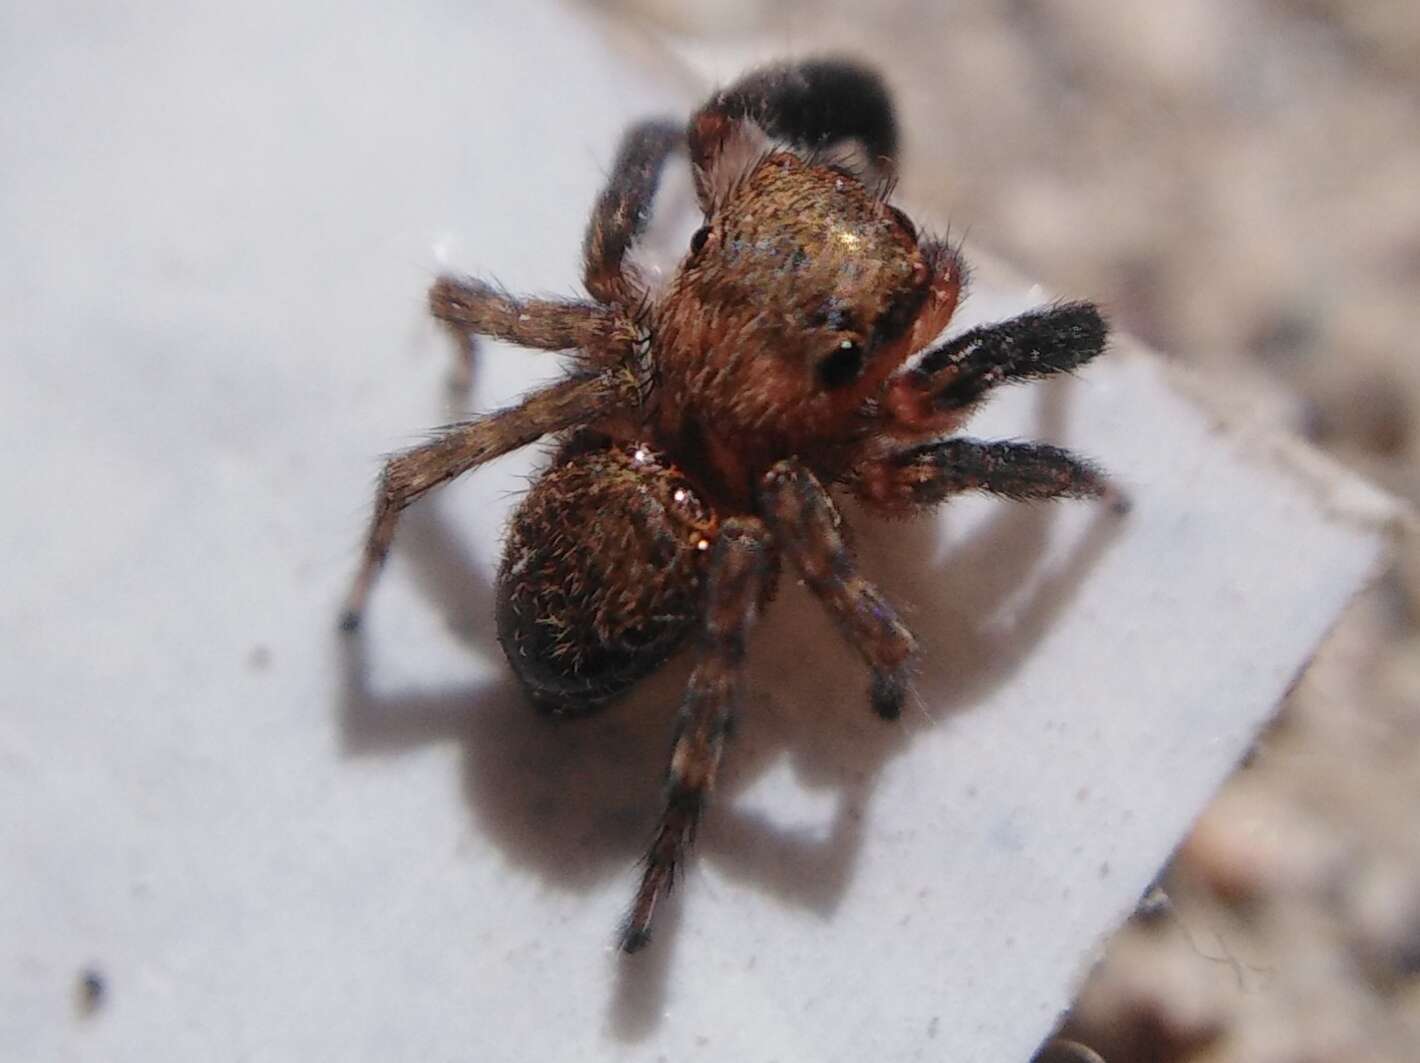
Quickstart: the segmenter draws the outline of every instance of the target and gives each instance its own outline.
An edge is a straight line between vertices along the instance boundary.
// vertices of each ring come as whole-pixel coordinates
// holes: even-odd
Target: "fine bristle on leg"
[[[964,412],[980,402],[989,390],[1004,383],[1035,379],[1080,368],[1103,351],[1109,326],[1093,303],[1064,303],[995,324],[972,329],[925,353],[915,367],[899,376],[891,385],[883,403],[889,427],[914,433],[950,431],[958,427]]]
[[[607,309],[589,302],[518,298],[478,278],[445,276],[438,279],[429,291],[430,314],[458,332],[482,335],[506,341],[523,347],[546,350],[580,350],[598,354],[615,335],[616,322]]]
[[[747,638],[757,613],[769,568],[768,533],[758,519],[734,518],[726,521],[717,537],[707,591],[706,611],[697,664],[690,679],[678,719],[666,789],[666,806],[646,857],[642,880],[621,935],[621,948],[630,954],[648,944],[657,903],[672,888],[679,864],[692,843],[703,807],[715,780],[724,743],[738,699]]]
[[[633,383],[621,374],[611,373],[596,377],[567,379],[531,394],[521,404],[481,418],[443,428],[432,441],[399,454],[387,461],[376,493],[375,506],[361,562],[341,613],[340,628],[350,632],[358,628],[368,595],[387,555],[401,511],[423,494],[487,461],[531,443],[545,435],[588,422],[617,407],[631,405],[637,400]]]
[[[625,258],[650,222],[652,204],[666,163],[672,153],[684,144],[684,127],[678,122],[656,119],[634,125],[625,133],[609,178],[598,199],[584,237],[584,281],[589,292],[602,303],[626,305],[634,304],[644,297],[644,288]]]
[[[895,515],[907,515],[938,504],[952,494],[978,489],[1016,500],[1102,497],[1110,490],[1107,479],[1096,466],[1064,449],[1041,443],[989,442],[965,438],[953,438],[906,449],[864,463],[852,472],[852,483],[858,496],[879,511]]]

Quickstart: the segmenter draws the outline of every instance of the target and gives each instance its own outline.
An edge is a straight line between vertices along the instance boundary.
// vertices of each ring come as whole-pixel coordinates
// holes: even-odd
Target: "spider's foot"
[[[476,321],[491,299],[497,299],[497,290],[491,285],[476,278],[445,275],[439,277],[431,287],[428,294],[429,309],[432,316],[447,323],[461,333],[466,331],[468,324],[472,321]]]
[[[344,633],[353,633],[359,629],[363,617],[359,609],[347,608],[341,614],[338,626],[340,631]]]
[[[900,668],[889,672],[874,672],[870,687],[870,701],[873,711],[884,720],[896,720],[900,716],[908,685],[906,669]]]
[[[473,289],[475,296],[485,294],[489,291],[488,286],[471,278],[465,285],[450,275],[439,276],[428,292],[429,308],[431,315],[440,320],[447,321],[456,316],[457,310],[466,305],[466,301],[461,298],[460,288]]]
[[[650,942],[652,936],[649,926],[629,925],[623,930],[620,941],[620,948],[622,952],[629,955],[638,952]]]
[[[657,861],[653,849],[631,910],[622,927],[619,945],[621,950],[627,954],[635,953],[645,947],[651,940],[653,919],[658,902],[671,889],[674,879],[673,864]]]

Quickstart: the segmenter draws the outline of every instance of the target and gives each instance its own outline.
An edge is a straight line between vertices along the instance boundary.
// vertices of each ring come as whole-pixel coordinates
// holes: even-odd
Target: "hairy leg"
[[[712,97],[691,119],[689,130],[692,163],[695,169],[702,208],[710,209],[715,181],[711,176],[720,155],[743,122],[752,122],[771,138],[783,140],[813,152],[823,152],[852,139],[861,143],[871,166],[883,180],[890,180],[895,171],[898,135],[892,100],[880,78],[869,69],[841,60],[820,60],[775,66],[755,72]]]
[[[1039,500],[1062,497],[1082,498],[1103,496],[1109,490],[1104,474],[1090,463],[1061,448],[1039,443],[993,442],[956,438],[909,448],[864,463],[854,470],[850,479],[858,496],[877,510],[892,515],[908,515],[937,504],[953,493],[979,489],[1016,500]]]
[[[630,307],[644,299],[644,287],[624,259],[649,222],[651,205],[669,155],[684,143],[684,129],[681,123],[654,119],[633,126],[625,133],[608,181],[598,199],[584,239],[584,281],[589,292],[602,303]]]
[[[636,394],[633,382],[622,373],[609,373],[598,377],[568,379],[535,392],[518,405],[481,418],[443,428],[431,441],[392,457],[385,465],[376,494],[375,507],[362,558],[342,614],[341,627],[348,631],[357,627],[369,592],[388,551],[401,511],[424,493],[491,459],[528,444],[549,433],[587,423],[615,409],[632,404]]]
[[[1097,307],[1088,303],[1067,303],[1022,315],[1005,322],[973,329],[926,353],[915,367],[896,378],[889,387],[882,405],[885,429],[899,434],[920,435],[954,430],[991,388],[1006,382],[1027,380],[1072,370],[1089,362],[1103,350],[1108,328]]]
[[[479,279],[445,276],[436,281],[429,293],[431,314],[461,334],[475,333],[514,343],[520,346],[546,350],[579,350],[592,365],[609,365],[621,360],[631,347],[634,338],[627,325],[607,308],[588,302],[517,298]]]
[[[692,674],[679,715],[667,783],[666,806],[647,856],[642,881],[622,934],[621,946],[627,953],[637,951],[649,941],[656,904],[673,885],[677,867],[694,838],[700,816],[715,779],[727,731],[738,700],[747,637],[755,619],[768,575],[770,543],[767,531],[758,519],[740,517],[727,520],[719,532],[711,565],[698,662]]]
[[[898,717],[906,693],[916,640],[881,593],[858,574],[854,559],[839,529],[843,521],[826,490],[810,472],[794,460],[779,462],[762,480],[759,495],[760,507],[780,550],[793,559],[813,593],[826,604],[849,642],[861,652],[872,672],[870,695],[873,710],[888,720]]]

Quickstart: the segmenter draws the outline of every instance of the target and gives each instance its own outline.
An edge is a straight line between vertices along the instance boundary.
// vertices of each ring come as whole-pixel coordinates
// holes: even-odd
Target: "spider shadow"
[[[802,787],[835,791],[836,804],[828,826],[811,833],[777,831],[765,815],[714,808],[697,846],[721,870],[754,882],[766,893],[830,918],[851,884],[876,776],[915,735],[972,708],[1005,684],[1065,612],[1093,567],[1122,529],[1122,516],[1107,503],[1015,503],[995,502],[992,515],[942,550],[946,517],[887,522],[849,510],[861,570],[900,608],[918,639],[923,664],[900,722],[885,724],[867,710],[866,676],[857,654],[845,646],[820,605],[798,587],[780,602],[755,634],[745,716],[754,722],[725,758],[723,791],[738,792],[764,768],[764,762],[786,751]],[[1031,437],[1049,440],[1064,436],[1069,380],[1037,385],[1039,407]],[[1062,505],[1094,505],[1089,524],[1052,566],[1043,566]],[[792,666],[772,654],[774,647],[796,647]]]
[[[1006,681],[1063,611],[1119,524],[1104,505],[1066,558],[1037,579],[1025,602],[1012,601],[1035,574],[1048,543],[1057,505],[1003,504],[937,562],[925,563],[941,543],[941,521],[877,522],[850,512],[865,573],[906,610],[925,654],[916,703],[909,703],[900,725],[885,724],[867,710],[865,671],[817,604],[784,573],[781,594],[754,637],[742,725],[727,755],[717,795],[693,856],[789,905],[829,919],[847,894],[856,867],[876,777],[916,732],[972,705]],[[472,687],[380,693],[370,687],[364,642],[358,634],[342,642],[342,681],[337,703],[345,752],[351,756],[388,754],[438,741],[457,740],[464,749],[463,791],[475,821],[507,857],[554,888],[578,893],[613,876],[625,878],[627,898],[657,812],[674,713],[690,667],[684,653],[618,704],[587,718],[557,722],[530,710],[512,676]],[[396,547],[410,562],[418,588],[468,646],[481,654],[499,654],[486,622],[493,614],[493,591],[478,560],[428,500],[407,511]],[[681,921],[680,890],[658,912],[657,940],[645,954],[619,964],[609,1028],[622,1041],[641,1040],[657,1026],[666,1008],[670,947]],[[784,829],[770,815],[736,807],[736,796],[786,756],[801,786],[835,793],[834,811],[824,830]],[[1058,438],[1064,423],[1066,390],[1056,385],[1041,388],[1037,435]]]

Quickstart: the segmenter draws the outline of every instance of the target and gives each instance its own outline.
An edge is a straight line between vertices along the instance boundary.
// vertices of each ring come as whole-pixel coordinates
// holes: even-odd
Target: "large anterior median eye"
[[[835,390],[850,384],[858,378],[863,364],[863,351],[861,345],[854,340],[845,338],[839,342],[836,348],[819,362],[817,370],[819,380],[826,389]]]
[[[690,242],[690,251],[692,255],[697,254],[703,249],[711,231],[709,226],[704,226],[697,230],[692,236]]]

